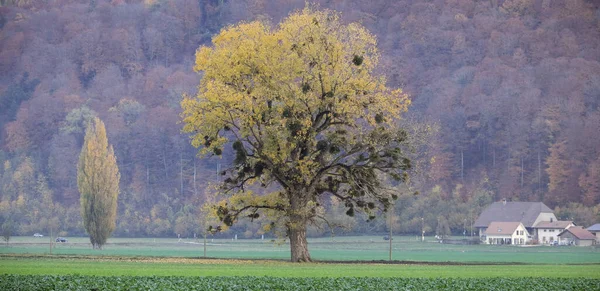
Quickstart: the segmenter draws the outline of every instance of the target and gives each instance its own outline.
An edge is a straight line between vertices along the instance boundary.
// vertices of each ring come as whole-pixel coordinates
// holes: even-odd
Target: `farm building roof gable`
[[[570,221],[556,221],[550,222],[546,221],[542,221],[540,222],[534,226],[534,228],[538,228],[555,229],[564,229],[566,228],[574,222]]]
[[[477,219],[474,224],[475,227],[487,227],[491,222],[498,221],[519,221],[526,227],[532,227],[540,213],[553,213],[553,211],[541,202],[495,202],[486,208]]]
[[[587,230],[582,228],[583,227],[571,227],[561,232],[558,236],[562,236],[564,234],[568,232],[580,240],[595,240],[596,237],[592,233]]]

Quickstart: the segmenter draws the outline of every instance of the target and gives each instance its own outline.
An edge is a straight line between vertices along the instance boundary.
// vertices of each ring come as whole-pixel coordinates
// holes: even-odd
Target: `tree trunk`
[[[304,221],[303,223],[299,223],[289,228],[289,233],[291,253],[291,262],[310,262],[312,261],[308,250],[308,246],[306,236],[306,222]]]
[[[289,195],[290,200],[291,214],[289,218],[290,220],[287,226],[288,230],[288,235],[290,240],[291,260],[293,262],[311,262],[311,258],[308,250],[308,246],[306,236],[307,222],[307,218],[305,215],[306,197],[305,195],[310,191],[297,191]]]

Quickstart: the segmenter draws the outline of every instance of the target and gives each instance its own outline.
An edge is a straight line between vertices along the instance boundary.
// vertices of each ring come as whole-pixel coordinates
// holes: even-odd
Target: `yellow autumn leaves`
[[[115,228],[117,211],[117,199],[119,192],[119,185],[120,175],[112,146],[109,146],[104,124],[99,118],[95,118],[93,122],[87,128],[83,147],[79,157],[78,170],[78,188],[81,194],[80,198],[81,210],[84,226],[94,248],[101,248],[106,242]]]
[[[233,130],[237,138],[249,138],[263,141],[266,145],[263,154],[278,162],[284,162],[297,144],[295,137],[304,137],[315,134],[315,115],[326,110],[333,121],[342,123],[359,131],[362,126],[391,126],[394,120],[406,109],[410,102],[402,90],[390,90],[385,87],[385,78],[372,76],[379,57],[374,36],[359,24],[342,25],[338,14],[331,11],[317,11],[307,8],[291,15],[275,29],[262,22],[257,21],[229,27],[213,38],[213,47],[202,47],[197,51],[194,69],[203,74],[198,94],[194,96],[187,96],[182,103],[185,132],[193,133],[193,145],[203,148],[203,153],[209,153],[227,143],[226,130]],[[290,131],[290,122],[297,128]]]
[[[202,154],[221,155],[229,142],[233,142],[236,160],[226,174],[225,184],[231,187],[228,198],[217,203],[212,214],[222,220],[225,228],[244,215],[253,218],[260,212],[265,231],[270,230],[271,222],[282,222],[287,229],[303,231],[308,221],[315,217],[319,210],[317,185],[330,175],[342,176],[345,171],[332,165],[358,159],[362,152],[371,151],[374,164],[378,160],[373,156],[388,154],[401,140],[390,137],[401,131],[397,121],[411,102],[401,89],[394,90],[387,88],[385,78],[373,74],[380,58],[375,37],[358,23],[343,24],[338,13],[328,10],[318,11],[308,7],[289,16],[276,27],[260,21],[237,24],[226,28],[213,38],[211,47],[204,46],[197,49],[194,69],[202,75],[197,95],[187,96],[182,100],[184,131],[191,134],[192,144],[200,148]],[[242,189],[260,180],[262,186],[277,185],[268,189],[272,194],[260,195]],[[345,176],[344,187],[359,187]],[[353,177],[371,171],[353,171]],[[332,185],[338,182],[330,179]]]

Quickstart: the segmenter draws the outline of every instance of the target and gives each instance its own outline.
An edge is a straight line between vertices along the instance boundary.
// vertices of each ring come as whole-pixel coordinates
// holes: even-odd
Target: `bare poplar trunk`
[[[540,150],[538,149],[537,157],[538,159],[538,191],[541,189],[541,163]]]
[[[165,179],[168,180],[168,169],[166,161],[166,148],[163,148],[163,163],[165,174]]]
[[[521,156],[521,188],[523,188],[524,184],[524,172],[523,159]]]

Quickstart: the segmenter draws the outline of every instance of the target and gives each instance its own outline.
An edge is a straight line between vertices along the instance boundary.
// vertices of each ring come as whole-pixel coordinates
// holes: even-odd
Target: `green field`
[[[600,250],[593,247],[503,246],[474,245],[470,246],[440,244],[436,242],[419,242],[413,237],[398,237],[393,240],[393,262],[388,262],[389,242],[377,237],[342,237],[309,239],[309,247],[315,263],[289,263],[289,245],[275,243],[269,240],[227,239],[208,240],[207,259],[203,257],[203,241],[190,240],[141,238],[137,239],[112,238],[103,250],[92,250],[87,238],[68,238],[70,242],[57,244],[49,255],[49,238],[15,237],[8,246],[0,246],[0,290],[30,290],[34,289],[53,290],[206,290],[207,286],[211,289],[232,290],[483,290],[600,290]]]
[[[452,245],[440,244],[431,240],[426,242],[419,242],[413,237],[399,237],[393,240],[393,259],[400,261],[431,262],[490,263],[555,264],[600,264],[600,248],[590,247],[563,246],[559,247],[541,246],[501,246],[479,245]],[[102,250],[92,250],[87,238],[68,238],[70,242],[55,244],[52,254],[63,255],[149,257],[203,257],[203,244],[201,240],[183,240],[163,238],[158,239],[146,238],[111,238]],[[380,261],[389,259],[389,243],[378,237],[363,237],[309,238],[309,249],[314,260],[321,261]],[[287,260],[289,256],[289,244],[276,244],[269,240],[252,239],[214,239],[207,242],[207,257],[237,259],[274,259]],[[17,237],[12,239],[9,246],[0,246],[0,254],[31,254],[44,255],[49,254],[49,238]]]
[[[281,261],[259,260],[234,260],[175,258],[91,257],[56,256],[52,257],[42,256],[17,256],[0,256],[0,274],[55,275],[66,275],[70,274],[103,276],[251,276],[298,277],[380,277],[447,278],[471,278],[494,277],[509,278],[532,277],[561,278],[593,278],[600,279],[600,265],[437,265],[415,264],[379,264],[323,263],[295,264]]]

